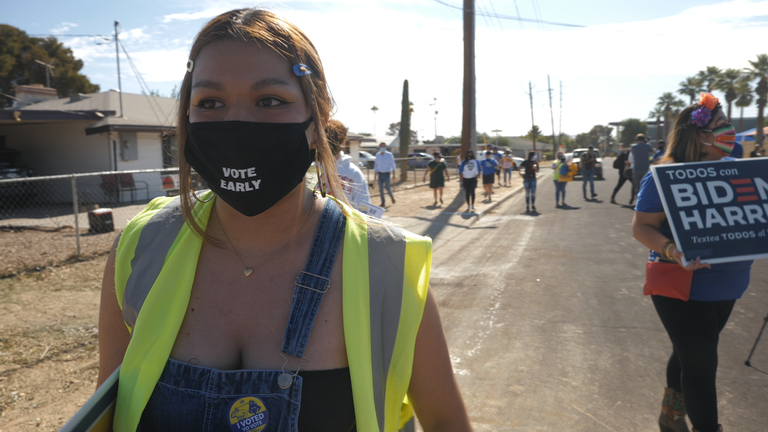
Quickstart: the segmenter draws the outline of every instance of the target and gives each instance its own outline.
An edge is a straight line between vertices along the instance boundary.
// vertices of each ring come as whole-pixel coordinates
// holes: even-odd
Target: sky
[[[334,116],[348,126],[351,132],[384,135],[390,123],[399,122],[403,83],[407,79],[414,110],[412,125],[422,139],[432,139],[435,135],[452,136],[461,134],[463,65],[463,18],[461,0],[309,0],[255,3],[240,1],[171,0],[108,2],[85,0],[76,2],[26,0],[22,2],[4,2],[0,23],[12,25],[32,35],[56,35],[85,65],[81,72],[104,91],[118,87],[113,21],[119,21],[119,37],[148,87],[168,96],[182,80],[192,40],[205,23],[218,14],[239,7],[263,7],[284,15],[307,34],[319,51],[336,105]],[[498,17],[477,16],[475,37],[477,128],[480,133],[500,130],[502,136],[524,136],[532,125],[528,83],[533,85],[533,120],[547,136],[552,133],[547,76],[551,81],[555,131],[573,135],[628,118],[646,119],[662,92],[676,92],[681,81],[708,66],[743,69],[759,54],[768,52],[768,1],[664,0],[625,1],[611,0],[475,0],[476,12]],[[121,51],[121,79],[123,92],[140,93],[142,88]],[[745,117],[755,117],[755,105],[744,110]],[[584,27],[557,26],[542,22],[570,24]],[[511,20],[504,17],[520,17],[530,21]]]

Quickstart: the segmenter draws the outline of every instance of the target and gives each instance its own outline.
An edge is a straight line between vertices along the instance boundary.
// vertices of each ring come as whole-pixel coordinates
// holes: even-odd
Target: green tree
[[[706,88],[708,92],[712,92],[713,89],[715,89],[715,83],[718,79],[719,75],[721,74],[721,70],[717,67],[713,66],[707,66],[706,69],[697,73],[697,77],[702,80],[703,83],[706,83]]]
[[[55,88],[60,97],[66,97],[73,93],[91,93],[99,91],[99,86],[90,82],[87,77],[79,73],[83,66],[83,62],[75,58],[71,50],[65,47],[55,37],[41,38],[29,37],[26,33],[10,25],[0,24],[0,93],[13,94],[15,86],[37,83],[46,83],[46,67],[35,62],[37,60],[54,66],[53,72],[50,77],[51,87]],[[11,107],[13,102],[10,98],[1,98],[0,107]]]
[[[685,106],[684,102],[676,97],[672,92],[665,92],[658,99],[656,107],[664,111],[664,127],[663,136],[667,137],[671,129],[671,123],[673,118],[676,117]]]
[[[401,178],[400,180],[404,182],[408,180],[408,160],[406,159],[409,153],[409,148],[411,139],[410,128],[410,122],[412,110],[411,104],[409,98],[409,92],[408,79],[404,80],[402,97],[401,114],[401,126],[399,131],[400,143],[400,157],[403,158],[400,163],[401,165]]]
[[[689,96],[690,100],[690,104],[693,104],[696,97],[702,92],[706,90],[704,86],[704,81],[697,76],[687,78],[683,81],[679,83],[680,88],[677,91],[678,94]]]
[[[757,85],[755,89],[755,93],[757,97],[756,103],[758,108],[757,125],[762,125],[764,121],[764,109],[768,100],[768,54],[759,54],[756,61],[749,61],[751,67],[745,69],[746,75],[750,81],[757,81]],[[758,126],[755,138],[756,144],[763,144],[764,137],[762,128]]]
[[[735,102],[735,105],[740,108],[740,118],[738,132],[744,132],[743,121],[743,114],[744,108],[750,106],[754,99],[752,90],[748,79],[742,79],[736,88],[736,90],[738,97]]]
[[[736,87],[743,74],[741,70],[729,68],[721,72],[714,85],[716,89],[724,92],[728,108],[727,112],[728,122],[731,123],[732,103],[736,100],[737,96]]]
[[[644,122],[638,119],[630,118],[622,121],[621,126],[622,127],[621,134],[621,142],[629,144],[635,142],[636,135],[640,133],[647,134],[647,123]]]

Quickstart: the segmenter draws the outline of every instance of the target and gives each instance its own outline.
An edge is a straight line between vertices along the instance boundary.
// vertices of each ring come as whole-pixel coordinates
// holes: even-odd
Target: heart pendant
[[[251,268],[246,267],[244,270],[244,273],[245,277],[249,277],[253,272],[253,269]]]

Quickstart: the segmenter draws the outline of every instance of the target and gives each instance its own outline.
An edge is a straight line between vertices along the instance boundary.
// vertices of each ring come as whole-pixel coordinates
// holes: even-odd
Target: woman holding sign
[[[127,225],[109,257],[103,281],[99,326],[100,384],[120,366],[114,426],[116,432],[186,430],[274,432],[305,431],[395,431],[408,424],[415,409],[426,431],[469,431],[470,425],[453,373],[436,301],[428,288],[431,256],[431,240],[368,218],[347,206],[324,130],[330,116],[332,101],[320,57],[310,39],[296,26],[273,13],[259,9],[240,9],[223,13],[206,24],[193,42],[180,92],[177,125],[181,187],[181,197],[155,199]],[[319,172],[319,192],[306,188],[304,178],[313,159]],[[211,190],[197,196],[190,186],[191,168],[205,179]]]
[[[668,361],[666,377],[667,382],[659,421],[661,432],[688,431],[685,420],[686,412],[696,432],[723,431],[718,422],[716,384],[719,333],[724,327],[737,299],[743,295],[749,284],[752,261],[737,262],[708,265],[697,258],[684,265],[684,254],[676,246],[653,175],[650,171],[641,182],[633,225],[633,237],[651,250],[647,266],[644,294],[652,296],[653,303],[673,345],[673,351]],[[729,123],[717,99],[709,93],[703,93],[697,103],[686,108],[676,119],[662,163],[682,163],[719,160],[728,157],[734,146],[735,130]]]

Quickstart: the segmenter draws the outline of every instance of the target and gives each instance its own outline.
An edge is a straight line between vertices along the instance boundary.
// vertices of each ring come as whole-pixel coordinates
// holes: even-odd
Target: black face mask
[[[190,123],[184,152],[187,162],[206,182],[212,191],[236,210],[246,216],[255,216],[269,209],[304,181],[304,177],[312,161],[311,153],[305,132],[312,123],[311,119],[301,123],[265,123],[234,121]]]

